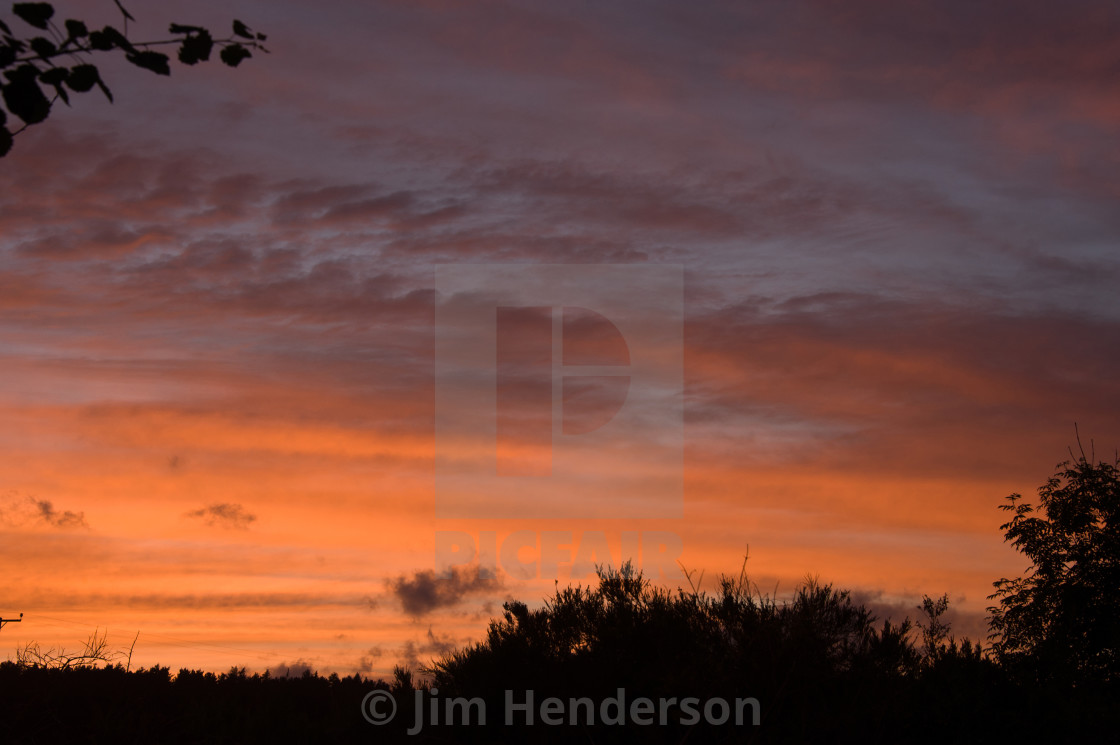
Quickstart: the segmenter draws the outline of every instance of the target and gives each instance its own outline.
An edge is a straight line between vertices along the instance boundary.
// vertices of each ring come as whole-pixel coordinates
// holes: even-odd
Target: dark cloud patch
[[[272,204],[273,219],[280,223],[304,221],[317,218],[340,203],[351,203],[368,197],[377,188],[371,184],[361,184],[318,186],[312,186],[306,183],[290,184],[291,190],[281,195]]]
[[[401,649],[401,656],[398,664],[407,669],[415,671],[428,665],[426,661],[446,655],[458,648],[462,642],[458,641],[449,635],[436,635],[430,626],[424,641],[407,640]]]
[[[299,658],[296,661],[290,663],[284,662],[272,667],[268,668],[267,671],[271,677],[290,678],[296,678],[316,673],[312,662]]]
[[[36,500],[35,505],[38,510],[39,518],[45,523],[54,527],[65,528],[88,527],[85,517],[84,512],[58,511],[54,508],[52,502],[45,500]]]
[[[385,651],[380,647],[375,646],[370,648],[360,657],[356,666],[356,671],[360,673],[368,673],[373,671],[374,667],[383,656]]]
[[[34,506],[37,511],[38,518],[41,522],[53,527],[66,529],[70,528],[89,527],[83,512],[74,512],[69,510],[59,511],[55,509],[52,502],[47,500],[33,500]]]
[[[193,511],[188,512],[184,515],[189,518],[200,519],[210,526],[237,529],[247,529],[252,522],[256,521],[256,515],[250,513],[239,503],[216,503]]]
[[[500,589],[503,584],[495,577],[489,577],[477,566],[465,568],[452,567],[448,576],[442,578],[432,570],[416,571],[412,576],[402,575],[387,582],[391,594],[398,599],[406,612],[414,616],[421,616],[442,608],[454,606],[468,596],[492,592]]]
[[[60,529],[90,528],[83,512],[56,509],[53,502],[29,496],[22,497],[12,496],[0,506],[0,521],[14,527],[41,526]]]

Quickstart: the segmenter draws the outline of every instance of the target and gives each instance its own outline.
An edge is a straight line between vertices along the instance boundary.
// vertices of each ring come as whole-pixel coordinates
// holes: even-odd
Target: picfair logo
[[[679,517],[682,504],[683,478],[682,364],[683,284],[681,268],[647,265],[441,265],[436,273],[436,518],[577,517]]]

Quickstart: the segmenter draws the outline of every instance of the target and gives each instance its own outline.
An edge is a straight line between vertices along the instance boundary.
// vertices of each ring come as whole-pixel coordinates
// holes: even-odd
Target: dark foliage
[[[359,714],[364,694],[378,687],[388,689],[385,683],[350,677],[306,675],[298,679],[245,674],[243,667],[220,675],[182,669],[174,678],[167,667],[157,667],[130,672],[121,667],[55,669],[23,666],[0,662],[0,711],[6,743],[137,743],[370,742],[372,728]]]
[[[95,65],[86,61],[96,52],[110,53],[117,49],[130,63],[160,75],[171,75],[170,56],[151,48],[177,45],[179,61],[189,66],[208,60],[214,45],[220,48],[219,56],[224,64],[234,67],[253,55],[251,50],[268,51],[263,45],[266,35],[254,32],[238,19],[232,22],[232,36],[215,40],[206,28],[171,23],[169,31],[173,39],[135,43],[127,37],[128,22],[135,20],[118,0],[114,0],[122,15],[123,31],[111,26],[91,31],[83,21],[67,18],[60,27],[54,20],[55,10],[50,3],[15,3],[11,11],[20,21],[47,34],[22,37],[15,34],[9,24],[0,20],[0,87],[5,109],[0,109],[0,157],[6,156],[13,144],[13,137],[28,126],[42,122],[50,115],[54,101],[60,99],[69,106],[71,92],[86,93],[96,85],[111,102],[112,95]],[[14,116],[24,124],[13,132],[9,127],[8,113]]]
[[[1011,494],[1002,509],[1012,512],[1012,519],[1001,526],[1007,540],[1032,563],[1025,576],[995,581],[997,606],[989,608],[994,647],[1002,663],[1029,680],[1075,687],[1100,686],[1116,688],[1120,683],[1120,474],[1115,463],[1095,462],[1082,452],[1079,459],[1058,464],[1055,475],[1038,489],[1040,508],[1021,502],[1020,494]]]
[[[441,696],[481,697],[488,712],[503,712],[505,689],[534,690],[536,702],[548,697],[604,699],[624,688],[628,697],[757,698],[762,711],[760,727],[685,723],[678,712],[665,727],[637,727],[642,742],[831,742],[995,742],[1014,732],[1033,737],[1043,732],[1070,732],[1063,717],[1036,716],[1028,722],[1025,713],[1047,712],[1039,692],[1019,690],[977,646],[947,637],[948,627],[937,618],[945,607],[927,597],[926,650],[920,653],[913,644],[910,623],[877,625],[870,611],[852,602],[849,594],[811,580],[786,604],[754,592],[745,576],[722,579],[717,594],[657,589],[627,569],[602,574],[598,588],[563,588],[539,611],[508,602],[503,619],[492,621],[485,641],[437,660],[429,671]],[[618,743],[635,741],[635,727],[538,727],[494,731],[462,730],[460,742],[575,742]],[[1086,703],[1090,718],[1106,710]]]

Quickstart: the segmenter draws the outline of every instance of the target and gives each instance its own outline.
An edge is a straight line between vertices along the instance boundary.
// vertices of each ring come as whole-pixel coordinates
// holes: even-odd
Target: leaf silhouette
[[[200,61],[205,61],[209,59],[213,46],[213,41],[208,31],[202,29],[190,35],[183,41],[178,54],[179,61],[188,65],[193,65]]]
[[[238,20],[234,20],[232,25],[234,34],[243,38],[252,40],[254,37],[249,28],[242,22]]]
[[[118,47],[129,52],[135,52],[136,50],[130,41],[118,30],[111,26],[106,26],[101,30],[90,33],[90,46],[94,49],[101,51],[109,51]]]
[[[72,39],[84,38],[89,34],[87,26],[84,22],[72,19],[67,19],[65,22],[65,26],[69,37]]]
[[[70,69],[66,82],[67,86],[77,92],[87,92],[92,89],[99,79],[99,72],[96,66],[89,64],[81,64]]]
[[[252,56],[248,49],[237,42],[223,48],[220,54],[222,62],[231,67],[237,67],[243,60]]]
[[[57,51],[56,45],[48,39],[41,37],[37,37],[31,40],[30,45],[32,49],[36,54],[45,59],[54,55]]]
[[[15,3],[12,8],[12,12],[27,23],[35,27],[44,30],[48,30],[49,21],[54,14],[54,8],[48,3]]]
[[[50,111],[50,103],[37,83],[38,70],[30,64],[25,64],[12,71],[4,73],[10,82],[3,89],[3,98],[7,109],[28,124],[38,123],[46,119]]]
[[[126,55],[126,59],[133,64],[142,68],[147,69],[160,75],[170,75],[169,59],[167,55],[161,53],[150,51],[142,51]]]

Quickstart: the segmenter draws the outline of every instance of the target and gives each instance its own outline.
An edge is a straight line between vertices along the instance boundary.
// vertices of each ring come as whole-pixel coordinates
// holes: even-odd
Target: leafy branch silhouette
[[[96,87],[112,102],[114,97],[96,65],[89,61],[95,53],[122,53],[127,62],[160,75],[170,76],[170,56],[153,48],[178,45],[177,59],[188,67],[209,60],[216,47],[221,61],[227,66],[236,67],[256,50],[269,53],[262,43],[268,39],[264,34],[255,32],[240,20],[233,20],[231,36],[216,39],[205,27],[172,23],[168,29],[173,38],[150,41],[132,41],[128,36],[128,22],[136,20],[117,0],[113,0],[122,15],[121,29],[108,25],[92,31],[82,20],[66,19],[60,27],[55,21],[55,9],[49,2],[15,3],[11,12],[24,23],[46,33],[19,38],[5,21],[0,20],[0,66],[5,82],[0,83],[4,107],[0,109],[0,158],[10,152],[16,135],[48,118],[55,102],[60,99],[69,107],[71,93],[86,93]],[[8,113],[24,123],[14,131],[8,128]],[[54,95],[49,99],[43,88],[53,89]]]

